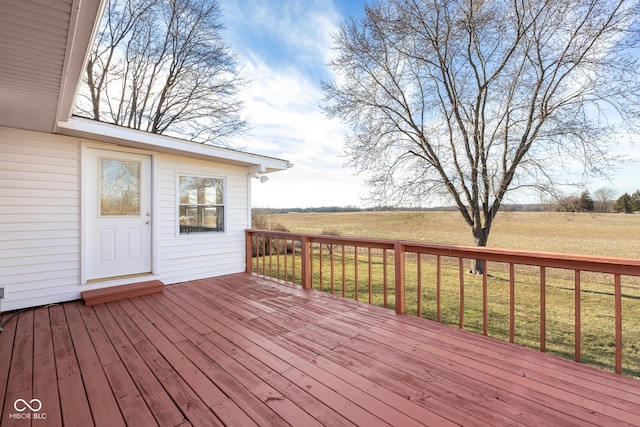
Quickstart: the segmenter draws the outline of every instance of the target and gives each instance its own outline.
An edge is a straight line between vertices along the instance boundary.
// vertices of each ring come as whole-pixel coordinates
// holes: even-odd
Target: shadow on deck
[[[0,337],[0,388],[3,392],[0,425],[103,425],[230,426],[395,425],[400,426],[423,425],[640,425],[640,385],[639,381],[419,318],[247,274],[238,274],[167,286],[162,293],[86,307],[79,301],[26,311],[8,323]]]

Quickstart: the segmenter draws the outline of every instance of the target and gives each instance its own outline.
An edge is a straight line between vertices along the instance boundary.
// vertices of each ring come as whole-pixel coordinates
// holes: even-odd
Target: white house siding
[[[80,244],[81,228],[80,140],[69,137],[4,128],[0,128],[0,287],[4,288],[5,298],[0,301],[0,312],[80,298],[81,291],[103,286],[99,283],[80,285],[82,268]],[[249,224],[247,168],[185,158],[177,156],[148,152],[155,157],[155,176],[154,199],[156,225],[154,239],[154,274],[167,284],[244,271],[244,231]],[[179,235],[177,229],[177,174],[192,174],[224,177],[226,181],[226,231],[222,233],[196,233],[189,235]],[[101,146],[91,141],[91,146],[108,149],[110,145]]]
[[[156,158],[158,195],[156,204],[157,208],[157,272],[161,279],[167,284],[245,271],[245,248],[244,231],[248,226],[248,195],[247,168],[182,158],[177,156],[159,154]],[[177,227],[178,214],[177,178],[178,174],[193,174],[226,178],[226,231],[219,233],[195,233],[187,235],[179,235]]]
[[[79,225],[80,208],[79,161],[79,143],[75,139],[47,134],[0,128],[0,287],[4,287],[6,297],[0,301],[0,310],[4,311],[77,298],[80,266]]]

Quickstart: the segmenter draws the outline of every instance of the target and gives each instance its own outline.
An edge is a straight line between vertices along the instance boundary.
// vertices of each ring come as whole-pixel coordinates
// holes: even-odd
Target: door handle
[[[147,225],[151,224],[151,221],[149,220],[147,221],[146,222]]]

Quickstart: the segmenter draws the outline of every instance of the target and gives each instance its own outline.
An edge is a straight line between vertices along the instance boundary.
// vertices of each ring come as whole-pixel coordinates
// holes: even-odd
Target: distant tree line
[[[586,190],[579,195],[573,195],[560,198],[551,203],[541,204],[503,204],[503,210],[510,212],[533,212],[554,211],[558,212],[629,213],[640,212],[640,189],[631,194],[625,193],[616,199],[617,192],[611,188],[606,187],[597,189],[593,194]],[[458,209],[454,206],[418,207],[379,206],[361,208],[353,205],[345,206],[327,206],[300,208],[253,208],[254,213],[260,218],[273,218],[274,214],[297,213],[333,213],[356,212],[397,211],[454,211]],[[263,229],[264,223],[257,227]]]
[[[326,206],[302,208],[297,207],[291,208],[253,208],[254,212],[258,211],[259,212],[267,211],[271,214],[298,213],[340,213],[349,212],[402,211],[440,211],[455,210],[455,207],[445,207],[447,206],[429,208],[417,207],[378,206],[363,208],[351,205],[346,206]]]
[[[301,208],[297,207],[291,208],[253,208],[252,211],[260,218],[265,217],[271,217],[276,214],[299,213],[333,213],[356,212],[379,212],[394,211],[401,212],[430,211],[457,211],[457,207],[451,206],[425,207],[391,206],[358,207],[350,205],[345,207],[337,206],[326,206]],[[504,204],[505,211],[514,212],[522,211],[523,212],[541,212],[547,210],[547,206],[540,204]]]

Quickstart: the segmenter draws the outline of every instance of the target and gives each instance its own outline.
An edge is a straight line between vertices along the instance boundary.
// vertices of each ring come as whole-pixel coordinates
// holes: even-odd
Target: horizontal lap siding
[[[78,292],[80,256],[79,241],[79,192],[79,143],[75,139],[40,133],[22,131],[2,128],[0,132],[0,286],[5,287],[5,296],[0,307],[2,311],[77,298]]]
[[[0,310],[4,311],[79,298],[80,276],[80,142],[73,138],[4,128],[0,128],[0,286],[5,287],[5,297],[0,303]],[[156,153],[156,205],[157,233],[155,239],[157,263],[156,272],[166,284],[244,271],[244,231],[249,225],[248,211],[247,168],[239,167]],[[220,176],[226,178],[226,232],[177,236],[177,212],[176,173]]]
[[[244,271],[244,232],[249,223],[247,211],[248,202],[247,179],[247,168],[189,159],[167,155],[157,155],[157,172],[158,197],[157,201],[158,235],[158,274],[166,284],[215,276]],[[177,174],[190,174],[226,177],[226,231],[222,233],[196,233],[189,235],[177,235]]]

